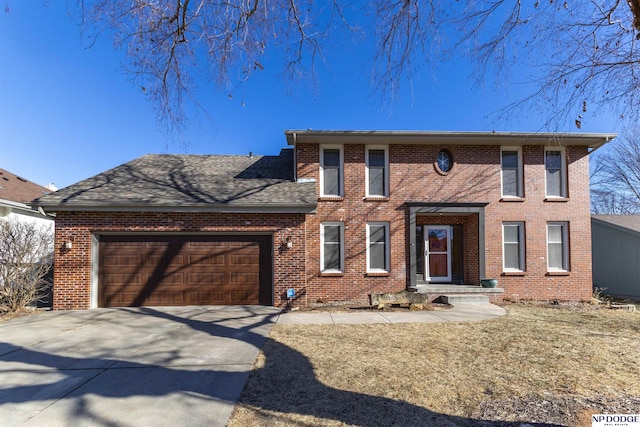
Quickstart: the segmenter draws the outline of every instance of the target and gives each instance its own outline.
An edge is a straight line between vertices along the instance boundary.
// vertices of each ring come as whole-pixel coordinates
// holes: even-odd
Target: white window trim
[[[390,234],[389,232],[390,228],[388,222],[368,222],[366,225],[366,269],[367,273],[388,273],[390,268]],[[385,269],[372,269],[370,266],[370,246],[371,248],[370,235],[371,235],[370,228],[372,225],[385,227],[385,265],[388,267]]]
[[[567,176],[566,151],[564,147],[544,147],[544,157],[545,189],[545,196],[548,198],[553,198],[562,199],[567,197]],[[561,192],[561,196],[551,195],[548,194],[547,184],[546,169],[547,171],[546,162],[546,153],[549,151],[556,151],[561,153]]]
[[[501,181],[501,194],[503,198],[520,198],[524,197],[524,184],[523,173],[524,165],[523,167],[522,147],[515,147],[505,146],[501,148],[500,157],[501,171],[500,175]],[[518,159],[518,172],[517,176],[519,192],[517,196],[511,195],[506,195],[503,193],[504,189],[503,177],[502,170],[502,151],[517,151]]]
[[[366,197],[377,198],[384,198],[389,197],[389,159],[388,146],[367,145],[366,147],[365,158],[365,177]],[[370,194],[369,187],[369,150],[384,150],[385,163],[384,168],[385,168],[384,185],[385,190],[383,195]]]
[[[510,221],[508,222],[503,222],[502,231],[502,240],[503,262],[503,272],[524,272],[526,268],[525,251],[525,223],[521,221]],[[513,226],[515,225],[519,226],[518,230],[519,248],[519,257],[520,263],[519,268],[507,268],[505,265],[506,256],[505,251],[505,226]]]
[[[569,272],[569,250],[568,227],[568,222],[557,221],[555,222],[548,222],[547,225],[546,235],[547,247],[547,272]],[[549,226],[562,226],[562,243],[563,264],[562,268],[551,268],[549,265]]]
[[[320,197],[343,197],[344,193],[344,162],[343,145],[320,145],[320,178],[319,182],[320,188]],[[339,194],[324,194],[324,149],[338,149],[339,151],[340,162],[339,171],[339,178],[340,182],[339,189]]]
[[[342,273],[344,269],[344,226],[343,222],[322,222],[320,225],[320,269],[322,273]],[[324,261],[324,250],[325,238],[324,227],[327,226],[340,226],[340,269],[324,269],[325,262]]]

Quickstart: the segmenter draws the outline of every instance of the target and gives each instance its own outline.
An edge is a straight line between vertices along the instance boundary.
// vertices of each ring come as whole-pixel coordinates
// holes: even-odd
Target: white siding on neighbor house
[[[14,212],[10,212],[12,213],[2,218],[9,220],[17,220],[23,222],[35,223],[39,225],[49,227],[53,232],[54,226],[54,222],[52,219],[43,217],[42,215],[38,216],[26,215]]]
[[[594,287],[606,288],[602,293],[616,296],[620,296],[640,300],[640,233],[612,224],[592,218],[592,249],[593,281]]]

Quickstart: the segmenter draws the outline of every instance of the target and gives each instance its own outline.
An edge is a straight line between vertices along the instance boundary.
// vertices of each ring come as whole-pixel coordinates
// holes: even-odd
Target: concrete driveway
[[[225,426],[253,366],[255,359],[280,311],[274,307],[251,306],[209,306],[201,307],[138,308],[45,312],[0,323],[0,422],[3,426],[22,425],[45,425],[49,426],[90,425],[100,426],[191,425]]]

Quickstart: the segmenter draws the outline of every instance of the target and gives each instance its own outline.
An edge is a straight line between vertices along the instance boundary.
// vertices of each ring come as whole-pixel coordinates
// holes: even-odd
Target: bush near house
[[[34,222],[13,220],[2,220],[0,224],[0,315],[18,311],[37,301],[45,296],[52,284],[50,273],[53,265],[54,236],[50,228]]]

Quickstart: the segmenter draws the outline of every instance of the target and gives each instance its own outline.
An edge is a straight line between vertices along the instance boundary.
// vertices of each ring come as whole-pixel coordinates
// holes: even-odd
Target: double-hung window
[[[367,224],[366,228],[367,232],[367,272],[372,273],[384,273],[389,272],[390,257],[389,250],[389,223],[385,222],[372,222]]]
[[[321,146],[320,153],[320,176],[321,196],[332,197],[343,197],[343,155],[341,147],[329,146]]]
[[[325,273],[341,273],[343,270],[344,248],[343,250],[344,235],[342,222],[321,222],[320,239],[320,251],[321,271]]]
[[[501,167],[502,171],[501,175],[502,183],[502,197],[523,197],[523,172],[521,151],[519,147],[514,148],[504,147],[501,151]]]
[[[562,198],[567,197],[566,180],[566,167],[565,150],[554,148],[545,148],[545,166],[546,188],[546,196]]]
[[[525,270],[524,239],[524,222],[505,222],[503,225],[503,270],[506,272],[520,272]]]
[[[366,197],[389,197],[388,184],[388,151],[386,147],[367,147],[366,154]]]
[[[548,271],[569,271],[568,232],[568,223],[564,222],[551,222],[547,224],[547,236],[548,252],[547,256],[548,262]]]

